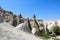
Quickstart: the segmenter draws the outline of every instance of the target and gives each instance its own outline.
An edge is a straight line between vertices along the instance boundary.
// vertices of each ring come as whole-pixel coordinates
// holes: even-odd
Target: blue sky
[[[0,6],[4,9],[10,11],[12,11],[14,14],[19,15],[21,13],[24,18],[28,18],[26,17],[32,18],[33,14],[35,14],[37,19],[48,20],[55,20],[60,19],[60,0],[0,0]]]

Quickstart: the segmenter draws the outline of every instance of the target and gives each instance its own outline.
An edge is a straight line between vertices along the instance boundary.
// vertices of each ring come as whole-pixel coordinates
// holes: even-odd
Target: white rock
[[[24,32],[15,28],[7,23],[0,23],[0,40],[43,40],[31,34],[27,33]]]
[[[18,29],[22,30],[26,32],[30,32],[30,30],[28,26],[27,27],[26,23],[22,23],[17,26],[15,27]]]
[[[35,34],[37,30],[35,29],[37,28],[32,28],[32,33]]]
[[[59,39],[60,39],[60,36],[55,37]]]

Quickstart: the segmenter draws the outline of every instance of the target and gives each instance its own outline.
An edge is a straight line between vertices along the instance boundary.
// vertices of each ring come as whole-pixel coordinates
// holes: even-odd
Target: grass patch
[[[50,35],[43,33],[42,32],[39,36],[45,39],[49,39],[50,37]]]

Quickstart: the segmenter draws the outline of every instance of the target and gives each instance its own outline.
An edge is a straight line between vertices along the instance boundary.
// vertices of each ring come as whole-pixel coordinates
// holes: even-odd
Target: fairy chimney
[[[36,20],[36,16],[34,14],[33,17],[33,27],[36,27],[34,28],[39,29],[39,26]]]
[[[17,26],[17,22],[16,15],[13,16],[12,26],[16,27]]]
[[[27,18],[27,26],[29,27],[30,31],[32,30],[29,18]]]
[[[32,31],[31,32],[36,35],[39,35],[39,30],[40,32],[39,27],[39,26],[36,20],[36,16],[34,14],[33,16],[33,20],[32,27]]]
[[[17,15],[17,25],[21,23],[23,23],[23,18],[21,14],[20,13],[18,17]]]
[[[49,31],[47,27],[49,26],[47,25],[46,24],[45,33],[48,34],[49,34]]]

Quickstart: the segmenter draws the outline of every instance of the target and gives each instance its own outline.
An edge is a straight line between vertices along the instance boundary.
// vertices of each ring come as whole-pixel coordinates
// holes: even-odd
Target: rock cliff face
[[[60,20],[57,20],[53,21],[43,21],[44,25],[45,28],[47,24],[48,25],[47,28],[51,30],[56,24],[54,23],[57,22],[57,24],[60,28]]]

